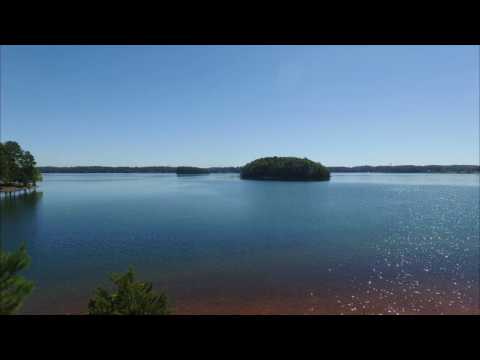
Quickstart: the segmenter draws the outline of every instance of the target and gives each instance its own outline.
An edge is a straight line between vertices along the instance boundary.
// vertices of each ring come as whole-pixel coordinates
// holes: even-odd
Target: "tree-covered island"
[[[330,178],[330,172],[326,167],[319,163],[310,160],[306,158],[303,159],[294,157],[265,157],[253,161],[245,165],[241,171],[241,179],[268,180],[278,180],[301,181],[328,181]]]

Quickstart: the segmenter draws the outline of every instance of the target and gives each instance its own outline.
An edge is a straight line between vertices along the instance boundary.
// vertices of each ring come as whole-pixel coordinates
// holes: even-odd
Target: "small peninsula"
[[[276,180],[299,181],[326,181],[330,180],[330,173],[328,169],[321,164],[305,158],[287,157],[273,157],[266,157],[257,159],[245,165],[241,171],[241,179],[264,180]]]
[[[185,166],[181,166],[176,168],[176,174],[179,175],[192,175],[205,174],[209,174],[209,170],[204,168],[194,167]]]

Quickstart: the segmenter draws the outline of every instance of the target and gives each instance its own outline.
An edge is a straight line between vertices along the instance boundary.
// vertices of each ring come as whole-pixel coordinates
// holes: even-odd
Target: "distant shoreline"
[[[411,165],[399,165],[397,166],[365,166],[343,167],[327,167],[330,172],[335,173],[449,173],[472,174],[480,173],[480,165],[427,165],[423,166]],[[170,173],[175,174],[177,171],[177,167],[167,166],[133,167],[118,167],[96,166],[53,167],[51,166],[38,167],[41,173]],[[205,169],[210,173],[240,173],[242,167],[209,167]]]

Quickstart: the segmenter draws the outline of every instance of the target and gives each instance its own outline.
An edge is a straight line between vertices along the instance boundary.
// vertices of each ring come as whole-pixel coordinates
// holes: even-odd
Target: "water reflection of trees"
[[[0,247],[9,249],[12,248],[17,248],[22,241],[27,241],[36,232],[38,213],[38,207],[43,196],[43,192],[34,191],[29,193],[17,194],[13,197],[8,196],[0,198]]]

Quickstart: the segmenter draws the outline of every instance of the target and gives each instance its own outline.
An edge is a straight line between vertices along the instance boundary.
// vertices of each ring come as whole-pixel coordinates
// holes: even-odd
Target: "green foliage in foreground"
[[[29,265],[30,259],[26,251],[25,245],[22,245],[18,251],[13,253],[8,253],[0,249],[0,315],[5,315],[14,314],[20,307],[25,297],[29,295],[33,289],[33,284],[17,274]]]
[[[90,300],[88,306],[90,315],[164,315],[169,313],[166,296],[162,294],[157,295],[152,292],[152,283],[142,282],[136,282],[134,272],[131,267],[125,274],[113,274],[111,277],[112,282],[116,285],[118,291],[111,293],[102,288],[98,288],[94,298]]]
[[[255,160],[242,167],[241,176],[244,179],[271,180],[292,180],[315,181],[330,180],[330,173],[328,169],[319,163],[317,163],[306,158],[303,159],[294,157],[266,157]]]

